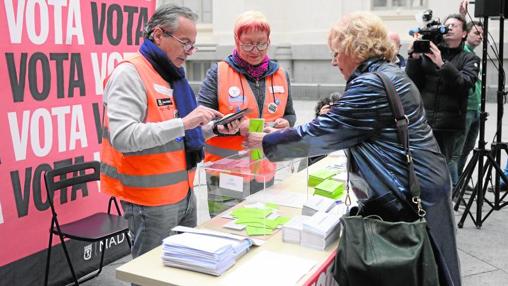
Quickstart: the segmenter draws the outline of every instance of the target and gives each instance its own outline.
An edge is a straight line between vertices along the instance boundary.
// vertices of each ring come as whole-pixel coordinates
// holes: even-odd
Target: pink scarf
[[[253,78],[257,80],[259,80],[260,79],[262,75],[264,75],[268,68],[269,60],[270,62],[269,56],[265,55],[261,63],[255,66],[252,65],[247,62],[240,57],[236,48],[233,51],[233,60],[237,65],[246,70],[247,73]]]

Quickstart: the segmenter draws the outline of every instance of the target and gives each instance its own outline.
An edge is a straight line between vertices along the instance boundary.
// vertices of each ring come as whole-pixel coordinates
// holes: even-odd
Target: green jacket
[[[481,82],[482,84],[480,77],[479,77],[474,86],[474,87],[469,90],[467,108],[468,112],[469,110],[476,111],[480,109],[481,97]],[[464,46],[464,51],[474,53],[474,51],[472,47],[471,47],[466,43]]]

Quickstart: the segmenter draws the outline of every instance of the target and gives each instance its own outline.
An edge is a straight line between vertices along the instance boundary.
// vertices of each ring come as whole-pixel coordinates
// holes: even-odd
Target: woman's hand
[[[262,143],[264,136],[268,133],[260,132],[249,132],[247,138],[245,142],[245,147],[250,148],[262,148]]]
[[[279,129],[272,127],[268,126],[264,128],[263,131],[265,133],[271,133],[279,130]]]
[[[217,126],[217,130],[219,133],[220,134],[231,135],[235,134],[239,131],[241,122],[241,119],[237,119],[239,120],[235,120],[226,125],[219,125]]]
[[[323,105],[320,110],[319,113],[319,115],[321,115],[325,114],[329,112],[331,108],[331,105],[327,104],[325,105]]]
[[[290,127],[289,121],[283,118],[277,118],[274,122],[273,127],[279,129],[287,128]]]
[[[249,131],[249,119],[245,117],[241,120],[239,127],[240,132],[241,136],[247,137],[246,136],[248,135]]]

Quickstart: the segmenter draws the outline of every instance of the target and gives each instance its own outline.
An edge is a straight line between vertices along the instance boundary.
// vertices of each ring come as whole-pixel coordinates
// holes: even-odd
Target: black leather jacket
[[[444,158],[440,153],[438,145],[426,120],[422,101],[418,89],[401,69],[380,59],[369,59],[361,64],[354,72],[348,81],[345,92],[328,113],[320,116],[308,123],[294,128],[290,128],[266,135],[263,140],[263,151],[270,160],[275,161],[298,157],[319,155],[346,148],[353,166],[350,176],[353,189],[362,193],[355,192],[362,202],[383,197],[392,190],[407,194],[408,176],[403,149],[397,137],[393,116],[381,80],[371,72],[378,71],[384,73],[391,79],[401,100],[404,109],[409,121],[410,148],[413,156],[416,173],[420,183],[422,200],[427,213],[427,219],[431,233],[443,258],[441,268],[444,272],[442,285],[460,285],[460,274],[456,249],[453,217],[451,212],[450,193],[451,188],[449,172]],[[393,204],[387,204],[385,208],[391,208]]]
[[[480,59],[473,53],[468,53],[464,51],[463,44],[456,48],[449,48],[440,46],[441,55],[445,63],[440,69],[428,58],[423,56],[418,59],[408,59],[406,70],[407,74],[415,83],[419,89],[423,99],[428,122],[434,130],[451,131],[459,131],[465,129],[465,116],[467,109],[467,101],[469,88],[473,87],[478,77]]]

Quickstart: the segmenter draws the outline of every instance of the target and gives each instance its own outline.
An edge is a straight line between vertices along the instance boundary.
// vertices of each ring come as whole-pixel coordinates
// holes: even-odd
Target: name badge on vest
[[[268,111],[271,113],[275,113],[277,110],[277,104],[273,103],[270,103],[268,106]]]
[[[237,97],[241,94],[241,90],[236,86],[232,86],[228,89],[228,93],[230,97],[235,98]]]
[[[157,106],[160,107],[173,105],[172,99],[170,98],[160,98],[156,100]]]
[[[240,96],[241,94],[241,89],[236,86],[231,86],[228,90],[229,97],[228,98],[228,102],[231,103],[235,103],[244,102],[244,96]]]
[[[285,91],[284,86],[273,86],[273,93],[284,93]]]
[[[245,102],[244,98],[242,97],[230,97],[229,96],[228,101],[230,104],[233,103],[237,103],[241,104]]]

